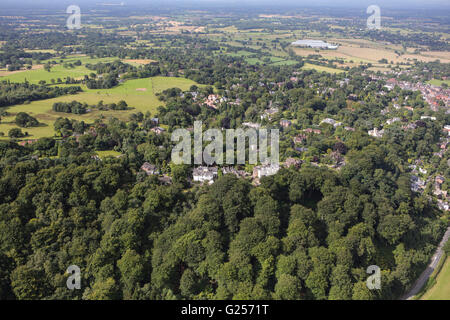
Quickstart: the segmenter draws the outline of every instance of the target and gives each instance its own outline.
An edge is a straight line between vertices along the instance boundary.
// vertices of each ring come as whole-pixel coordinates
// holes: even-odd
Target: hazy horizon
[[[305,0],[280,0],[275,4],[269,0],[232,0],[228,1],[220,0],[126,0],[101,0],[97,1],[83,0],[63,0],[56,3],[50,0],[2,0],[0,4],[1,8],[17,8],[24,7],[33,8],[45,6],[58,7],[66,6],[71,4],[93,6],[101,4],[119,4],[123,3],[124,6],[186,6],[191,6],[195,7],[197,5],[226,7],[249,6],[253,7],[257,6],[264,7],[278,7],[309,8],[325,6],[328,7],[351,8],[359,8],[366,7],[373,4],[390,9],[416,9],[420,8],[433,9],[450,9],[450,2],[447,0],[390,0],[317,0],[312,3]]]

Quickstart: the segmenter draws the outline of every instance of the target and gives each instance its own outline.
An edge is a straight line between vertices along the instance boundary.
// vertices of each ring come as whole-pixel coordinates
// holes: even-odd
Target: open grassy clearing
[[[33,70],[27,70],[15,72],[4,76],[0,76],[0,81],[4,80],[8,80],[12,82],[23,82],[26,80],[31,83],[36,84],[43,80],[50,84],[51,78],[56,80],[59,78],[64,81],[68,76],[75,79],[83,77],[93,72],[85,67],[86,63],[94,64],[100,62],[111,62],[118,59],[114,58],[98,58],[94,59],[84,56],[74,56],[63,59],[63,63],[59,63],[61,59],[56,58],[49,60],[58,62],[58,64],[53,66],[49,72],[45,70],[41,67]],[[66,68],[62,65],[65,63],[72,63],[78,60],[82,62],[82,66],[76,66],[73,68]],[[47,61],[41,61],[44,63]]]
[[[116,151],[112,150],[108,150],[104,151],[96,151],[96,153],[100,158],[113,157],[118,157],[122,155],[122,154]]]
[[[28,49],[26,50],[25,51],[25,52],[30,53],[49,53],[53,54],[57,52],[56,51],[52,49]]]
[[[448,257],[444,265],[438,275],[436,280],[436,284],[422,296],[421,300],[450,300],[450,257]]]
[[[2,118],[0,125],[0,131],[7,135],[10,129],[17,127],[14,122],[15,116],[18,112],[26,112],[35,117],[46,126],[27,128],[22,129],[23,132],[27,131],[30,135],[29,139],[35,139],[43,137],[54,136],[53,123],[59,117],[65,117],[87,122],[91,122],[100,117],[115,117],[126,121],[131,113],[135,113],[140,111],[144,113],[148,111],[155,115],[158,106],[163,105],[163,102],[159,101],[155,94],[170,88],[177,87],[183,90],[187,90],[193,85],[198,83],[191,80],[183,78],[167,77],[152,77],[154,78],[137,79],[127,81],[111,89],[100,89],[90,90],[83,86],[84,92],[78,94],[59,97],[51,99],[31,102],[30,104],[19,105],[3,108],[9,112],[11,116]],[[66,113],[55,112],[51,109],[55,102],[70,102],[74,100],[92,105],[97,103],[102,100],[105,104],[112,103],[116,103],[121,100],[125,100],[129,106],[134,109],[115,111],[111,110],[107,111],[101,111],[94,108],[92,112],[82,115],[78,115]]]
[[[439,86],[443,85],[442,84],[442,83],[446,83],[449,87],[450,85],[450,80],[441,80],[433,79],[427,82],[428,83],[432,85]]]

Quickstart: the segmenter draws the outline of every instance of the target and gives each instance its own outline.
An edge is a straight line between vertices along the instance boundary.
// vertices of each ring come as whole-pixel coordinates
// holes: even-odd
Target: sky
[[[251,6],[280,6],[311,7],[315,6],[342,7],[367,7],[373,4],[377,5],[381,7],[402,9],[425,8],[433,9],[438,8],[450,9],[450,0],[313,0],[279,0],[275,1],[271,0],[0,0],[0,7],[17,7],[21,6],[30,7],[66,6],[72,4],[80,5],[87,4],[91,5],[95,3],[118,3],[122,2],[126,5],[136,6],[153,5],[158,4],[168,6],[175,4],[198,6],[202,4],[211,5],[222,5],[240,6],[244,5]]]

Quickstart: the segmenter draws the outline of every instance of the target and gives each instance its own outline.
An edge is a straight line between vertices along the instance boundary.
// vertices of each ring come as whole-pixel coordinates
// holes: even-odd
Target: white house
[[[209,167],[201,166],[197,168],[194,168],[193,173],[193,179],[195,182],[199,182],[203,183],[206,182],[210,184],[212,184],[213,183],[215,178],[217,178],[218,174],[218,169],[215,167]]]
[[[369,129],[368,134],[371,136],[379,138],[383,136],[384,132],[383,128],[382,130],[378,130],[377,128],[372,129],[374,130],[370,130]]]
[[[253,172],[253,178],[260,178],[264,176],[270,176],[276,174],[279,170],[280,168],[278,164],[270,164],[266,165],[263,165],[254,167]]]

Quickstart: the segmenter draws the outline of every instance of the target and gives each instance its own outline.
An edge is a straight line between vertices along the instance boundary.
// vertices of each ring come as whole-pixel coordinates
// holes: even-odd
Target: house
[[[166,131],[164,130],[166,129],[159,127],[154,127],[156,128],[152,128],[151,131],[159,135],[160,134],[161,134]]]
[[[214,109],[218,109],[217,108],[216,104],[220,102],[220,100],[219,96],[212,94],[211,94],[205,99],[204,103],[208,106]]]
[[[447,132],[447,133],[450,137],[450,125],[445,125],[443,130],[445,131],[443,132]]]
[[[424,189],[426,184],[425,181],[414,175],[412,175],[411,178],[411,190],[415,192],[419,192],[419,191]]]
[[[435,182],[440,185],[444,183],[445,179],[443,176],[438,175],[437,177],[436,175]]]
[[[358,100],[358,96],[355,94],[350,94],[348,97],[349,100],[356,101]]]
[[[193,169],[193,180],[196,182],[200,182],[202,183],[207,182],[208,184],[212,184],[217,177],[218,175],[218,169],[215,167],[209,167],[201,166]]]
[[[321,130],[320,129],[316,129],[308,128],[302,131],[304,131],[304,132],[317,134],[321,134]]]
[[[378,130],[377,128],[372,129],[374,130],[370,130],[369,129],[368,134],[371,136],[379,138],[383,136],[384,132],[383,128],[382,130]]]
[[[413,130],[417,128],[417,125],[414,123],[409,123],[408,125],[404,126],[401,127],[405,130],[411,129]]]
[[[328,124],[333,125],[333,126],[337,123],[334,119],[328,118],[323,119],[320,123],[321,124],[325,123]]]
[[[231,167],[224,167],[222,170],[222,172],[224,175],[229,174],[233,174],[237,177],[244,177],[248,175],[248,173],[243,170],[236,170],[235,168]]]
[[[247,127],[255,129],[259,129],[260,128],[260,124],[256,123],[248,122],[244,122],[246,123],[242,123],[242,125]]]
[[[34,139],[32,140],[28,140],[22,141],[18,144],[21,146],[31,145],[32,144],[36,142],[38,140]]]
[[[159,171],[156,166],[147,162],[146,162],[141,166],[141,170],[143,170],[148,175],[158,175],[159,173]]]
[[[277,107],[273,107],[264,111],[263,115],[261,115],[261,120],[262,120],[266,119],[270,121],[275,114],[279,112],[279,109]]]
[[[449,203],[447,202],[442,201],[444,200],[438,200],[437,203],[440,210],[445,211],[449,211],[450,209]]]
[[[291,126],[292,124],[293,123],[289,120],[284,120],[284,119],[280,121],[280,124],[283,128],[287,128]]]
[[[284,164],[284,165],[286,168],[293,167],[297,168],[297,169],[301,167],[301,164],[304,162],[301,160],[297,159],[289,157],[290,158],[287,158]]]
[[[419,172],[425,175],[426,173],[427,175],[427,170],[422,168],[419,168]]]
[[[328,118],[329,119],[324,119],[328,121],[323,123],[325,123],[332,124],[334,128],[338,128],[337,127],[342,125],[342,122],[338,122],[332,119]],[[329,120],[333,120],[329,122],[328,122]]]
[[[390,119],[385,122],[389,125],[390,125],[396,122],[400,121],[402,120],[398,117],[393,117],[395,118]]]
[[[303,134],[300,134],[293,138],[294,145],[295,144],[300,144],[304,142],[307,138],[307,136]]]
[[[266,176],[270,176],[276,174],[279,170],[280,168],[278,164],[265,164],[267,165],[263,165],[254,167],[253,172],[253,178],[260,178]]]
[[[434,121],[436,120],[436,117],[430,116],[421,116],[421,120],[425,120],[428,119]]]

